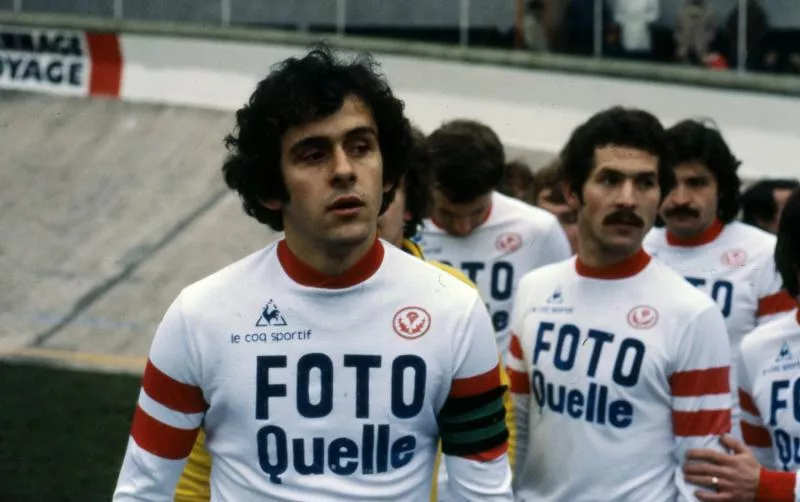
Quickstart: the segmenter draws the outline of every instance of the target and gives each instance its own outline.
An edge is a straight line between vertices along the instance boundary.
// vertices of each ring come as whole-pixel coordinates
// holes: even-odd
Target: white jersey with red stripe
[[[520,278],[526,273],[544,265],[565,260],[572,254],[568,240],[556,217],[544,210],[493,191],[491,211],[486,220],[468,236],[464,237],[450,235],[431,220],[426,220],[416,240],[428,258],[449,264],[461,270],[476,284],[490,311],[497,336],[498,346],[503,354],[507,351],[510,336],[509,323],[514,294]]]
[[[800,311],[795,310],[793,315],[789,315],[759,327],[743,338],[738,370],[739,390],[742,413],[741,425],[743,438],[764,467],[789,472],[795,472],[800,469]],[[800,486],[794,486],[794,497],[800,501]]]
[[[692,284],[707,294],[716,302],[724,317],[731,344],[731,375],[734,431],[738,434],[739,411],[738,396],[736,392],[736,369],[740,343],[745,334],[751,331],[758,325],[775,319],[791,311],[796,304],[787,293],[781,290],[782,282],[776,269],[773,255],[776,242],[776,237],[755,227],[736,221],[724,225],[717,220],[703,235],[685,242],[675,238],[664,229],[653,229],[644,240],[644,248],[652,255],[670,266]]]
[[[460,402],[492,394],[489,414],[503,413],[497,353],[490,317],[475,290],[438,269],[379,240],[365,258],[343,276],[325,277],[301,262],[282,240],[184,289],[169,308],[155,335],[114,500],[169,501],[202,423],[213,467],[210,481],[212,500],[238,501],[255,500],[289,501],[428,500],[439,439],[444,449],[452,489],[464,500],[511,501],[511,480],[505,426],[492,421],[490,430],[471,430],[458,415]]]
[[[695,500],[695,488],[685,482],[681,469],[687,449],[705,447],[721,450],[717,435],[730,430],[729,347],[722,316],[711,300],[688,284],[670,269],[641,251],[619,264],[603,269],[590,268],[575,258],[536,270],[522,278],[515,303],[508,366],[517,420],[517,455],[515,469],[516,501],[622,502]]]

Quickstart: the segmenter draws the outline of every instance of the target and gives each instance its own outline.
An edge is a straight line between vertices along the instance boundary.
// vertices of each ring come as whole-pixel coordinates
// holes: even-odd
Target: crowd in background
[[[674,0],[682,2],[674,29],[661,23],[662,15],[660,0],[602,0],[602,53],[604,57],[657,61],[669,61],[717,69],[735,68],[738,64],[739,8],[736,4],[727,12],[716,12],[709,0]],[[534,51],[586,55],[594,54],[595,0],[530,0],[526,2],[522,32],[525,47]],[[772,28],[769,16],[760,0],[747,0],[746,19],[746,69],[753,71],[800,74],[800,45],[795,34],[781,32]]]

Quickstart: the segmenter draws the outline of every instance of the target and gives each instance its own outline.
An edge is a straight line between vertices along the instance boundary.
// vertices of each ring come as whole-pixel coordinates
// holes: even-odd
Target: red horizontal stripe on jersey
[[[523,354],[520,340],[516,334],[512,333],[512,335],[509,349],[512,356],[520,360],[524,359],[523,358]]]
[[[470,455],[464,458],[480,462],[487,462],[495,459],[506,453],[508,449],[508,442],[506,441],[502,444],[497,446],[489,450],[476,454]]]
[[[742,435],[746,444],[756,447],[772,447],[772,442],[769,431],[765,428],[760,426],[754,426],[743,420],[741,422]]]
[[[148,396],[162,405],[172,410],[184,413],[197,413],[204,412],[207,408],[201,389],[197,387],[177,381],[160,370],[148,359],[143,378],[143,387]]]
[[[746,392],[739,387],[738,394],[740,403],[740,407],[752,415],[760,417],[759,411],[752,397]]]
[[[173,427],[157,420],[145,412],[141,407],[137,406],[132,423],[131,435],[135,441],[141,448],[158,457],[175,460],[186,458],[191,452],[197,436],[199,428],[187,430]]]
[[[790,311],[797,307],[797,302],[789,294],[786,290],[781,290],[781,291],[759,299],[758,306],[758,316],[765,316]]]
[[[500,376],[499,364],[492,369],[482,374],[476,375],[471,377],[453,380],[449,396],[457,398],[474,396],[498,387],[501,385]]]
[[[692,412],[676,411],[672,411],[673,427],[674,435],[685,437],[698,436],[719,435],[730,432],[731,428],[731,413],[730,409],[719,409],[715,410],[701,410]]]
[[[724,394],[730,392],[729,371],[728,366],[699,370],[693,370],[673,373],[670,379],[671,392],[674,397],[693,397],[716,394]]]
[[[531,390],[529,381],[526,373],[521,372],[508,368],[507,372],[510,382],[510,389],[512,393],[526,394],[530,394]]]

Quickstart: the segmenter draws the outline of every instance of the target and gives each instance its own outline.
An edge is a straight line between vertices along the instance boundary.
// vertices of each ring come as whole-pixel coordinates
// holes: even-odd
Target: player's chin
[[[614,233],[605,235],[604,243],[605,247],[616,254],[629,254],[637,251],[641,246],[643,235],[642,231],[632,231],[625,233]]]
[[[352,221],[337,225],[329,230],[329,240],[343,246],[357,246],[374,235],[373,230],[376,226],[374,221]]]

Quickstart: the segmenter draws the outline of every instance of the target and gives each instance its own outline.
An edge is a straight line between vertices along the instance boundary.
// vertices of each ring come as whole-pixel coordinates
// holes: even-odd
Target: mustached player
[[[674,170],[676,183],[665,199],[661,209],[661,215],[666,224],[665,228],[655,229],[645,239],[644,245],[646,250],[668,265],[716,302],[724,317],[732,351],[731,376],[733,395],[733,435],[739,436],[739,408],[735,374],[742,337],[756,326],[785,315],[793,309],[795,302],[781,287],[781,281],[774,264],[775,236],[735,220],[740,208],[739,199],[740,182],[737,172],[739,163],[718,131],[697,121],[686,120],[670,128],[667,132],[675,158]]]
[[[457,496],[465,500],[511,501],[507,440],[498,359],[490,318],[474,289],[377,238],[377,216],[387,207],[407,165],[412,133],[402,107],[367,57],[344,63],[322,47],[299,59],[288,58],[260,83],[246,106],[237,112],[237,129],[226,139],[231,153],[223,167],[226,182],[240,194],[247,213],[276,230],[283,230],[286,237],[183,290],[167,312],[155,335],[114,500],[169,501],[202,424],[213,467],[210,480],[211,500],[425,500],[429,495],[436,452],[440,441]]]
[[[671,184],[666,133],[656,118],[643,111],[615,108],[597,114],[575,130],[561,154],[568,203],[578,212],[579,247],[576,258],[532,271],[521,280],[512,318],[512,337],[508,364],[517,419],[517,458],[515,472],[516,501],[573,502],[610,500],[622,502],[696,500],[680,469],[687,448],[718,445],[716,435],[730,431],[729,346],[722,316],[711,300],[666,266],[652,259],[641,247],[643,237],[652,226],[661,200]]]

